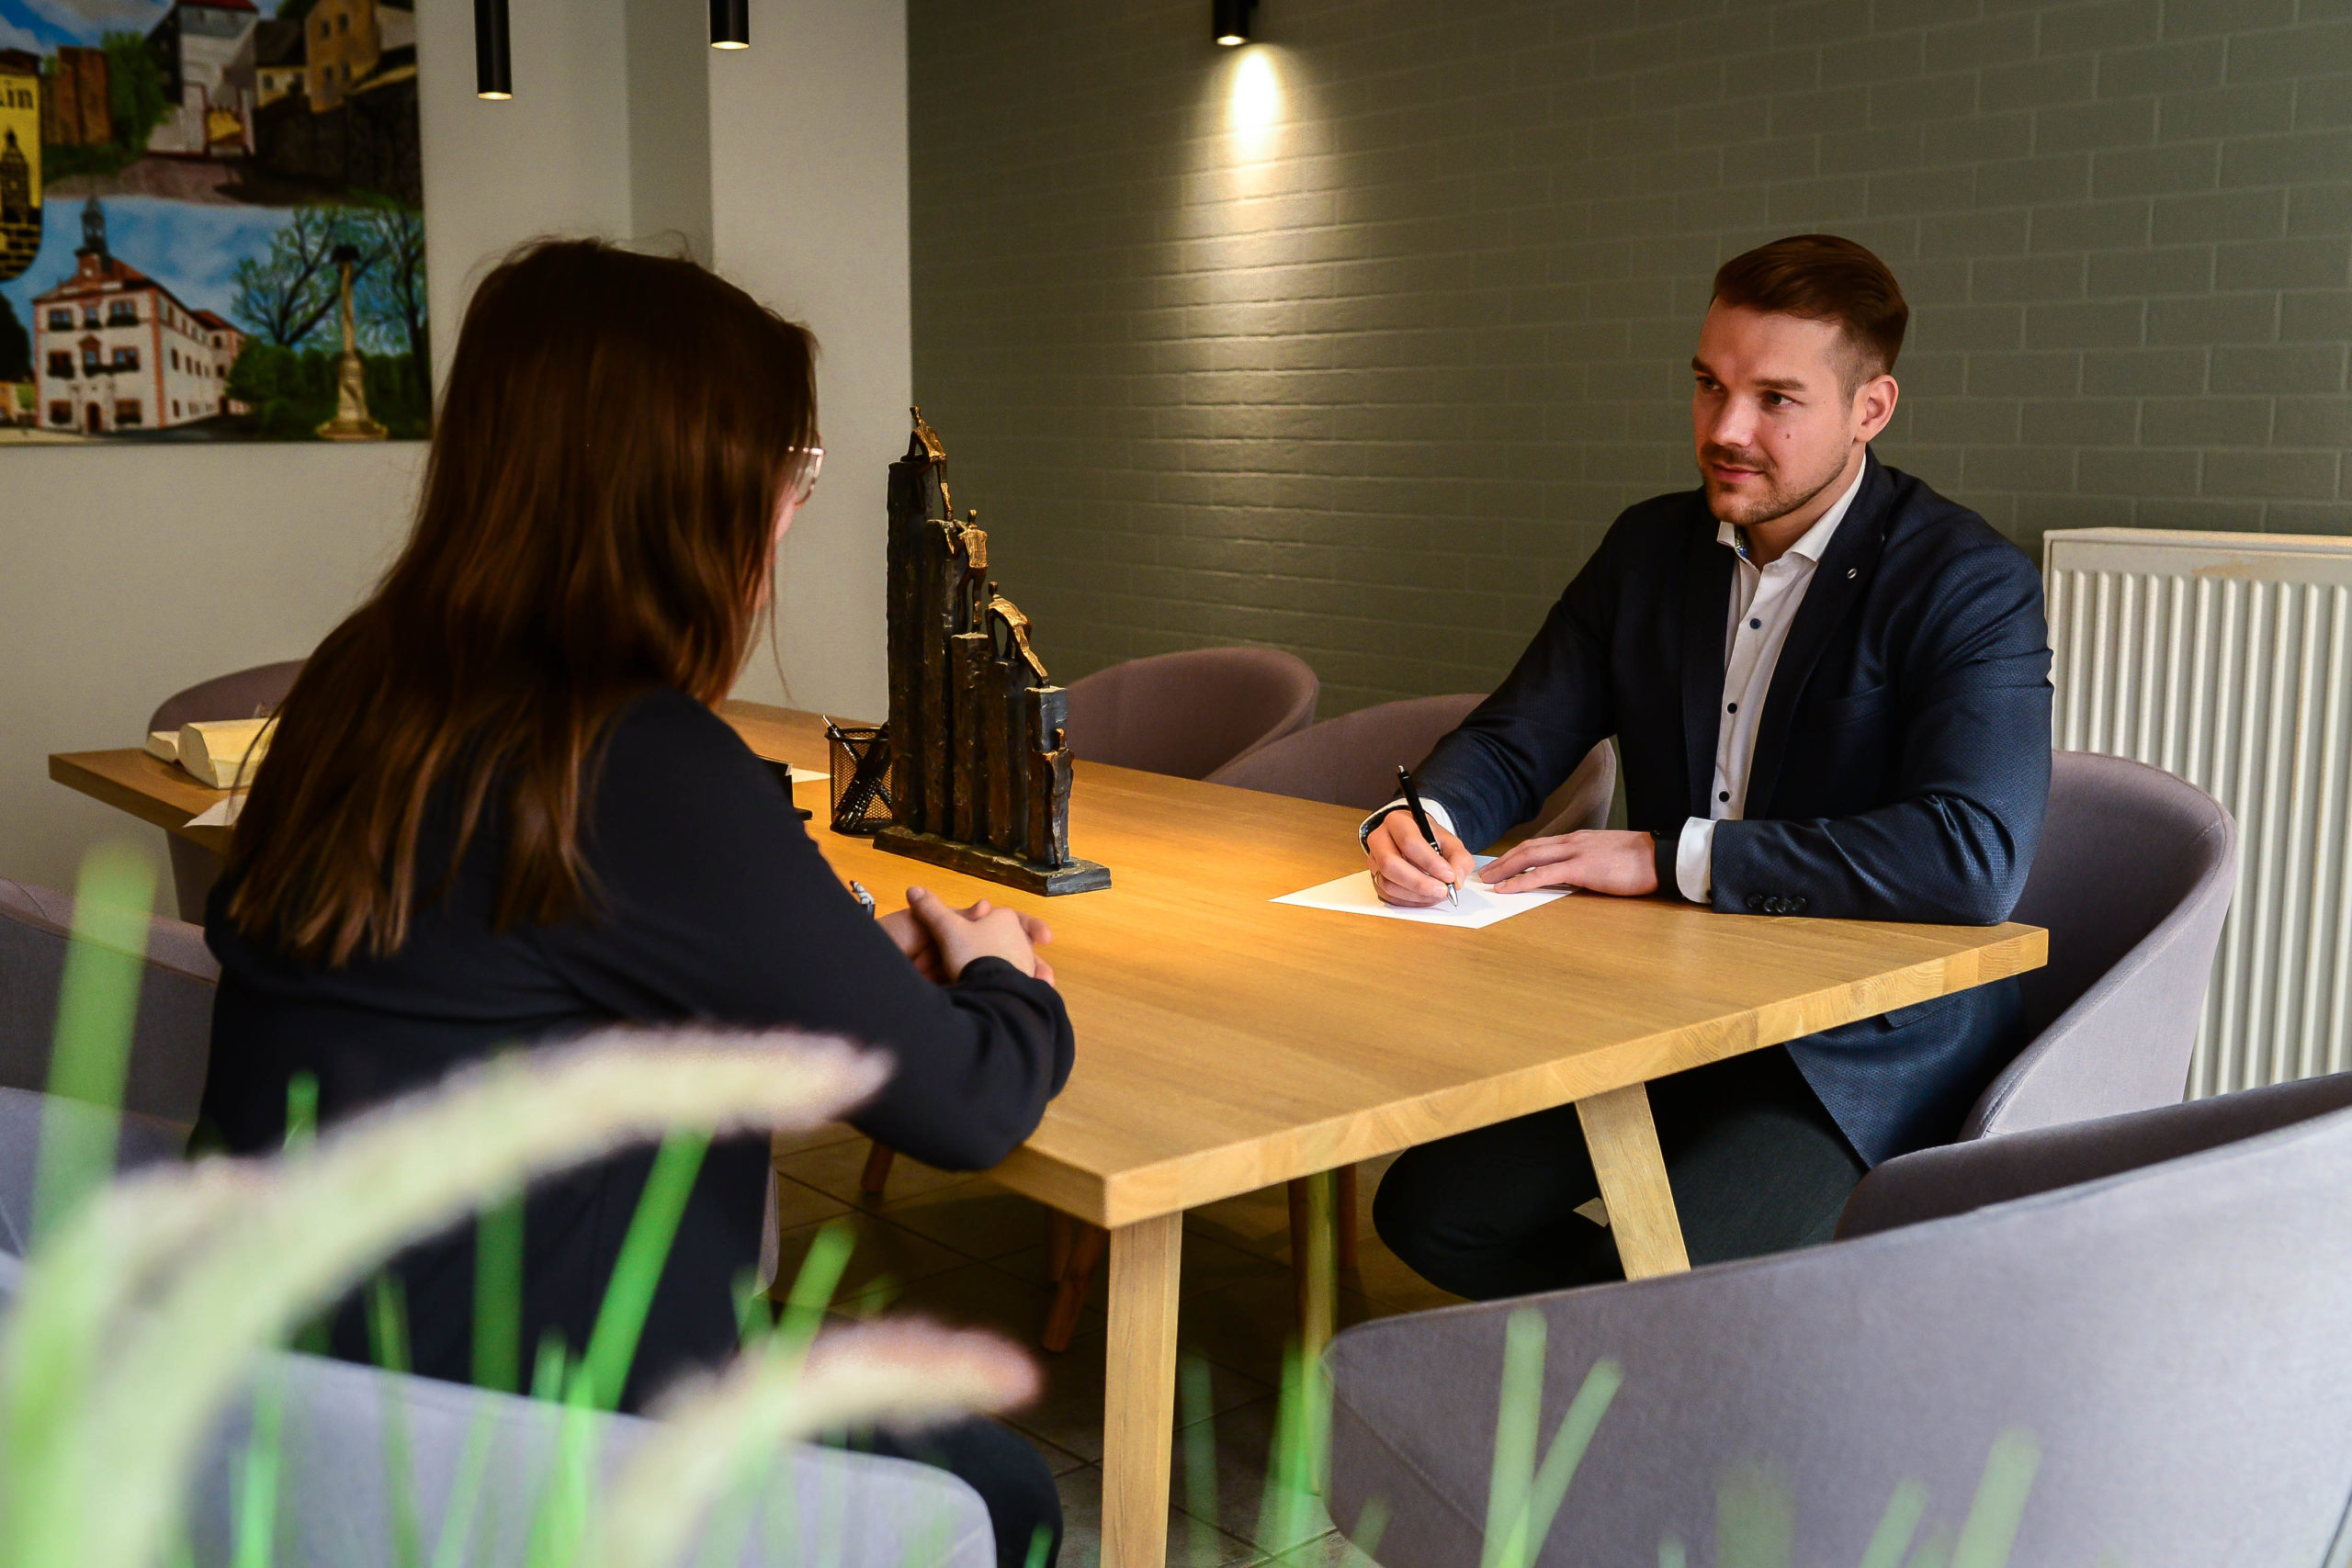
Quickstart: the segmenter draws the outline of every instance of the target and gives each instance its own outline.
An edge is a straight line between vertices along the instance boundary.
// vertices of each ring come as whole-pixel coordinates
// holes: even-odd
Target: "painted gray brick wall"
[[[1262,0],[1254,48],[1216,50],[1205,0],[910,0],[916,388],[949,446],[959,499],[982,509],[1006,586],[1041,623],[1041,649],[1063,680],[1134,655],[1226,641],[1289,647],[1322,672],[1327,716],[1380,699],[1490,686],[1623,505],[1691,483],[1687,357],[1719,261],[1780,233],[1828,229],[1869,243],[1894,266],[1915,310],[1896,420],[1879,449],[2035,550],[2045,528],[2112,524],[2338,533],[2352,529],[2346,354],[2352,333],[2352,0]]]

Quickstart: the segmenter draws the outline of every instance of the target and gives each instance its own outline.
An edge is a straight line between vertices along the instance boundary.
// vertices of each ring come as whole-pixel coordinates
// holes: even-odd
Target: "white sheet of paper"
[[[245,795],[241,792],[232,794],[190,819],[187,827],[212,826],[220,827],[233,826],[238,819]]]
[[[1381,901],[1374,888],[1368,869],[1271,900],[1274,903],[1478,930],[1568,895],[1570,889],[1552,889],[1531,893],[1505,894],[1492,892],[1475,883],[1459,888],[1459,908],[1442,904],[1429,908],[1398,908]],[[1477,856],[1478,865],[1489,864],[1495,856]]]
[[[791,783],[796,785],[804,783],[829,780],[830,774],[826,772],[803,768],[797,765],[790,765],[789,770]]]

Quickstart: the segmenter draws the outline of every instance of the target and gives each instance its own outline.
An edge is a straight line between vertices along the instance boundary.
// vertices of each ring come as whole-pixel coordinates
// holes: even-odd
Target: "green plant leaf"
[[[2038,1440],[2026,1429],[2014,1427],[2002,1431],[1992,1443],[1976,1493],[1951,1554],[1951,1568],[2004,1568],[2008,1562],[2025,1506],[2038,1472],[2041,1455]]]
[[[46,1089],[52,1096],[119,1113],[121,1107],[141,986],[154,885],[153,866],[144,856],[119,843],[106,842],[95,847],[85,857],[78,883]],[[44,1235],[112,1174],[116,1139],[110,1127],[96,1137],[42,1139],[36,1176],[35,1235]]]

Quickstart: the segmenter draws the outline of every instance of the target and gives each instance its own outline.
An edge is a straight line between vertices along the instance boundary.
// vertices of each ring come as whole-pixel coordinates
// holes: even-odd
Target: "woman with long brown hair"
[[[374,593],[319,646],[285,703],[209,912],[208,936],[222,964],[206,1113],[232,1150],[265,1150],[282,1141],[290,1084],[307,1075],[329,1122],[500,1051],[628,1020],[796,1027],[844,1035],[889,1052],[898,1070],[856,1126],[897,1149],[951,1169],[993,1166],[1028,1134],[1071,1067],[1069,1021],[1032,942],[1044,932],[1006,909],[956,911],[916,889],[910,913],[871,921],[827,868],[772,773],[711,709],[733,682],[771,604],[775,547],[819,471],[812,348],[808,333],[697,266],[583,242],[540,242],[487,276],[465,314],[413,535]],[[734,1290],[758,1264],[767,1168],[764,1140],[732,1140],[705,1156],[622,1397],[628,1407],[683,1370],[724,1360],[738,1342]],[[533,1189],[525,1201],[522,1359],[551,1341],[582,1353],[651,1160],[642,1151]],[[972,1480],[989,1504],[1004,1561],[1024,1562],[1040,1529],[1057,1550],[1061,1524],[1051,1481],[1035,1451],[1000,1427],[973,1422],[937,1436],[922,1455]],[[416,1371],[464,1381],[473,1361],[474,1254],[470,1227],[400,1259]],[[347,1304],[332,1329],[337,1353],[366,1359],[364,1318]]]

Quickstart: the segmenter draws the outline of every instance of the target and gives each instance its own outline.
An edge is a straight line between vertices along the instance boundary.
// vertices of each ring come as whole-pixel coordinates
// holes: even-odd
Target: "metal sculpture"
[[[1107,868],[1072,856],[1068,842],[1072,757],[1067,744],[1067,692],[1051,682],[1032,645],[1029,619],[988,580],[987,536],[972,512],[957,521],[945,479],[944,447],[917,409],[910,449],[889,471],[888,565],[889,726],[894,823],[875,835],[876,847],[1034,892],[1055,896],[1110,886]]]

